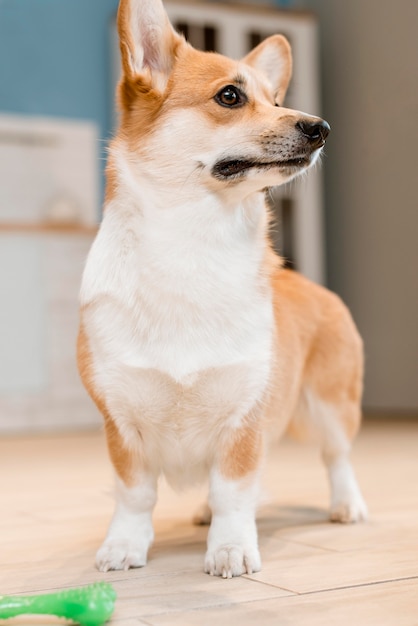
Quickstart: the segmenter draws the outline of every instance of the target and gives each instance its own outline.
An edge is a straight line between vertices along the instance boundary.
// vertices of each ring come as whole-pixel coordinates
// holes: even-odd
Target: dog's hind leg
[[[367,509],[359,488],[349,457],[352,443],[360,425],[363,364],[362,342],[347,310],[337,298],[333,297],[331,301],[332,309],[325,312],[325,323],[321,325],[314,342],[306,367],[303,386],[297,412],[289,427],[289,432],[299,438],[306,438],[315,440],[319,443],[329,479],[331,495],[330,520],[338,522],[354,522],[366,519]]]
[[[291,425],[290,432],[302,437],[317,441],[320,446],[323,460],[327,470],[331,493],[330,516],[331,521],[345,523],[361,521],[367,519],[367,508],[358,485],[350,459],[351,437],[344,427],[347,415],[343,416],[343,411],[359,412],[359,407],[353,406],[335,406],[321,399],[310,389],[305,388],[298,413]],[[348,419],[353,420],[361,418],[351,415]]]

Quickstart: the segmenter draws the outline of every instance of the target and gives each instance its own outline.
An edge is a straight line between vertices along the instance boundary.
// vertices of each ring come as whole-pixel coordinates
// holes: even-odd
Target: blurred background
[[[178,2],[165,3],[172,20],[197,48],[218,50],[237,59],[271,33],[283,32],[292,43],[295,65],[287,106],[326,117],[332,128],[321,169],[313,170],[304,180],[272,192],[270,199],[277,222],[272,233],[274,244],[292,266],[339,293],[347,303],[364,338],[366,357],[365,412],[380,416],[418,416],[418,204],[416,198],[418,90],[418,3],[414,0],[290,0],[273,3]],[[0,0],[0,433],[31,432],[96,426],[101,423],[79,380],[74,359],[78,320],[77,299],[83,264],[100,220],[104,183],[105,147],[116,123],[113,94],[120,68],[115,32],[116,0]]]

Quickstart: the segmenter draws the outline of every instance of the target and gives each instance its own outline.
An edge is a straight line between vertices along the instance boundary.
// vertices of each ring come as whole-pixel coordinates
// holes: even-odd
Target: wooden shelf
[[[86,225],[74,223],[63,224],[50,222],[36,223],[12,223],[8,222],[4,223],[0,223],[0,233],[27,234],[60,234],[83,235],[87,235],[94,236],[97,232],[99,226]]]

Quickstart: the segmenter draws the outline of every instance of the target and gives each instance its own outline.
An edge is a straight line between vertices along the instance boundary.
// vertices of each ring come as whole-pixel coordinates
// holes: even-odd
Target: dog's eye
[[[235,107],[243,105],[247,101],[245,95],[236,87],[232,85],[227,85],[229,86],[224,87],[216,94],[215,99],[220,106],[229,107]]]

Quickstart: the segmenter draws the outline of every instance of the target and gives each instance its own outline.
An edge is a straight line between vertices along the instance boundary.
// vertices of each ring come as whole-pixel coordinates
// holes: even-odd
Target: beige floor
[[[149,625],[195,625],[320,626],[418,626],[418,422],[367,422],[355,446],[353,457],[357,473],[370,509],[370,520],[367,524],[347,526],[328,524],[326,520],[327,492],[326,478],[315,449],[284,440],[266,467],[264,503],[259,511],[259,527],[263,569],[259,574],[228,580],[208,577],[202,570],[207,529],[193,527],[190,521],[195,505],[204,498],[200,490],[177,495],[163,485],[155,514],[156,540],[146,569],[100,574],[93,567],[94,554],[105,532],[112,510],[112,477],[102,434],[89,434],[2,440],[0,446],[0,594],[38,592],[106,580],[114,584],[119,598],[112,623],[116,626]],[[18,624],[40,624],[39,620],[19,619]]]

